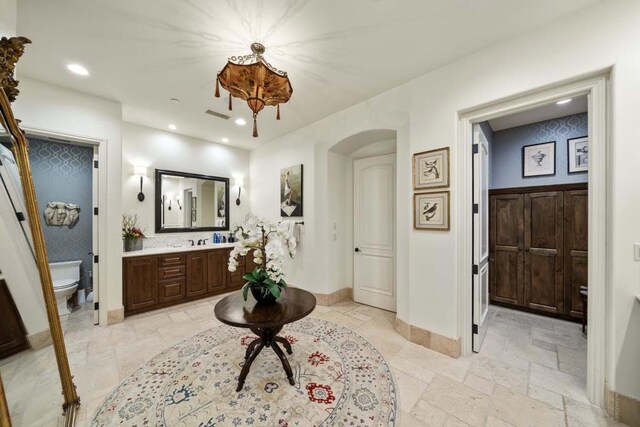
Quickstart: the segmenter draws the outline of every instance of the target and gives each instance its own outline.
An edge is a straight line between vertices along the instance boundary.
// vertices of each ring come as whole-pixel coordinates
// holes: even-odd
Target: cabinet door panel
[[[588,190],[580,190],[564,191],[564,220],[565,230],[564,235],[565,253],[564,284],[565,316],[581,319],[583,315],[583,305],[579,292],[580,286],[588,286]]]
[[[125,294],[126,299],[125,303],[127,311],[138,310],[153,306],[158,303],[157,270],[157,257],[136,257],[126,259],[125,264],[125,285],[126,289]]]
[[[162,303],[172,301],[176,301],[181,300],[185,298],[185,278],[179,278],[173,280],[160,282],[158,287],[159,289],[159,302]]]
[[[524,224],[523,219],[523,195],[519,194],[497,195],[490,197],[490,234],[489,238],[490,250],[490,300],[498,302],[516,305],[523,305],[524,292],[523,287],[522,245]]]
[[[224,292],[225,286],[226,286],[228,257],[229,251],[218,249],[207,253],[208,267],[208,293],[217,294]]]
[[[525,223],[524,236],[525,241],[524,274],[525,306],[532,309],[541,310],[556,314],[563,314],[564,304],[563,281],[563,192],[559,191],[525,194],[525,200],[524,219]]]
[[[187,298],[206,294],[208,289],[207,282],[208,277],[207,266],[207,252],[199,251],[200,252],[188,253],[186,260],[187,271],[186,278],[186,296]]]

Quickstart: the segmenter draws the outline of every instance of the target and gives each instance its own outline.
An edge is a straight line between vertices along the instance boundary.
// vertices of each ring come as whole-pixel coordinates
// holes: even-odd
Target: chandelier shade
[[[238,57],[232,56],[217,76],[215,96],[220,97],[220,85],[229,92],[229,110],[232,110],[232,96],[246,101],[253,114],[253,137],[258,137],[257,124],[257,114],[266,106],[277,106],[277,120],[280,120],[280,113],[279,104],[288,102],[292,94],[293,90],[286,72],[278,70],[265,61],[262,55],[266,49],[260,43],[253,43],[251,47],[253,54]]]

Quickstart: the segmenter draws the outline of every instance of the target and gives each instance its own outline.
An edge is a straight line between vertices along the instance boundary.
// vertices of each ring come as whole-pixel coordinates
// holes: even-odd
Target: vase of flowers
[[[228,268],[230,272],[235,272],[238,265],[238,256],[253,256],[253,260],[256,266],[253,271],[242,276],[246,282],[242,289],[243,296],[246,302],[249,290],[259,303],[266,304],[275,302],[281,295],[282,291],[286,290],[287,285],[284,279],[284,260],[288,257],[292,259],[295,253],[296,241],[289,231],[286,223],[276,224],[268,222],[250,214],[246,218],[244,224],[238,227],[235,232],[236,243],[230,254]]]
[[[123,214],[122,219],[122,226],[123,248],[125,252],[140,250],[142,249],[142,242],[145,236],[138,224],[138,215]]]

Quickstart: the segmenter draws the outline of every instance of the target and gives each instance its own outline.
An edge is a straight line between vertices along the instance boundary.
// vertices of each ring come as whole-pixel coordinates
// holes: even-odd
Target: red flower
[[[316,351],[316,352],[310,355],[308,359],[308,362],[313,366],[317,366],[325,362],[329,361],[329,357],[318,351]]]
[[[308,383],[306,387],[310,400],[317,403],[331,404],[335,399],[335,398],[329,385],[325,385],[313,383]]]

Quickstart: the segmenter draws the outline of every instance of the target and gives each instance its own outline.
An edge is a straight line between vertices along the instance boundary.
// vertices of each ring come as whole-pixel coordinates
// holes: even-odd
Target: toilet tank
[[[59,281],[61,280],[78,282],[80,279],[80,266],[82,262],[81,260],[76,260],[74,261],[69,261],[61,262],[49,263],[52,279],[54,281]]]

